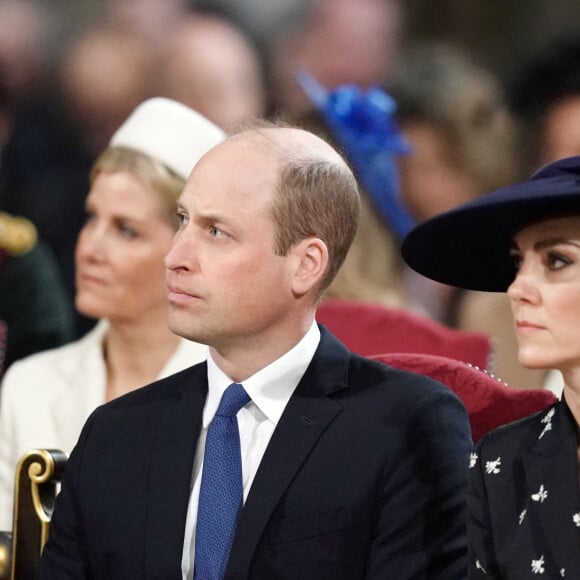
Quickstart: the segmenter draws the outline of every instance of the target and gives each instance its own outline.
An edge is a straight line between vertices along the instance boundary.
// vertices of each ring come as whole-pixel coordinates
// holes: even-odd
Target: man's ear
[[[314,288],[319,286],[327,270],[329,258],[327,245],[320,239],[315,237],[310,237],[299,242],[293,249],[297,258],[297,267],[294,274],[292,289],[296,295],[302,295],[306,294]]]

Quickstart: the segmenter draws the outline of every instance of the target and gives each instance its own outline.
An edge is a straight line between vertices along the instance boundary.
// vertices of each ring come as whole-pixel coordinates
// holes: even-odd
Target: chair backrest
[[[325,326],[351,350],[364,356],[370,356],[388,352],[409,353],[424,353],[448,357],[464,361],[491,371],[492,355],[493,351],[490,336],[476,332],[461,331],[447,327],[424,316],[420,316],[404,309],[392,308],[381,305],[342,300],[328,300],[321,303],[317,311],[317,321]]]
[[[474,443],[489,431],[499,426],[530,415],[555,403],[558,399],[552,392],[542,389],[514,389],[492,375],[478,368],[450,358],[426,354],[410,353],[387,353],[370,357],[383,362],[395,368],[411,371],[428,376],[448,386],[464,404],[468,413],[472,430],[472,436]]]
[[[58,450],[46,449],[28,451],[20,460],[16,469],[14,499],[13,526],[9,559],[6,553],[10,539],[9,535],[3,534],[4,550],[0,550],[0,560],[4,559],[4,577],[13,580],[25,580],[35,578],[41,552],[48,538],[50,521],[59,484],[67,459],[66,454]]]

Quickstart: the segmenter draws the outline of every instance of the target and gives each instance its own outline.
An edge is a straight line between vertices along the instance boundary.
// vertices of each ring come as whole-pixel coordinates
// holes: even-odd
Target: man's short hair
[[[357,183],[352,173],[346,165],[314,159],[301,159],[286,163],[281,170],[276,193],[271,208],[273,218],[277,226],[276,253],[284,256],[294,244],[310,236],[316,236],[326,243],[329,254],[329,263],[320,287],[320,294],[329,286],[344,261],[356,233],[360,209],[360,201]]]
[[[275,251],[278,255],[285,255],[293,245],[310,236],[318,237],[327,245],[329,256],[329,263],[319,289],[319,298],[332,282],[345,259],[357,231],[361,203],[358,183],[344,156],[327,140],[284,119],[253,119],[238,125],[230,136],[235,137],[253,133],[267,143],[268,151],[280,160],[280,170],[271,208],[271,214],[277,227]],[[319,139],[337,154],[336,160],[314,153],[309,155],[308,151],[297,151],[288,144],[272,140],[269,129],[295,129],[311,134],[315,139]]]

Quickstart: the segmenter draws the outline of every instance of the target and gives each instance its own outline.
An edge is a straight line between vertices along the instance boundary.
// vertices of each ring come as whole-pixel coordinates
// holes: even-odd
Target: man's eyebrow
[[[226,225],[231,224],[231,219],[228,218],[228,216],[212,209],[203,210],[203,209],[190,212],[184,208],[183,209],[184,212],[188,213],[190,220],[194,221],[194,222],[206,225],[211,224],[221,224]],[[179,205],[178,208],[179,211]]]

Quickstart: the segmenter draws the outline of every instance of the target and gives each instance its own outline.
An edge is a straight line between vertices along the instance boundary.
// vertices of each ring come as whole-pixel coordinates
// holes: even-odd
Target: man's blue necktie
[[[221,580],[224,576],[234,536],[238,516],[243,500],[242,470],[239,433],[236,415],[241,408],[249,402],[250,398],[241,384],[233,383],[225,390],[215,416],[208,428],[205,448],[203,468],[200,491],[195,544],[195,580]]]

